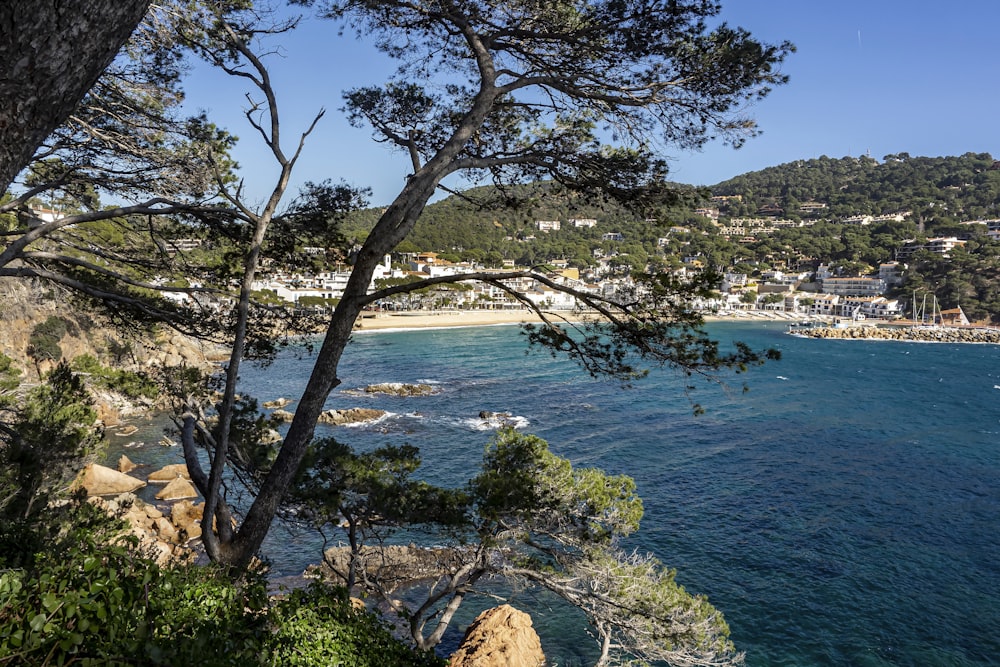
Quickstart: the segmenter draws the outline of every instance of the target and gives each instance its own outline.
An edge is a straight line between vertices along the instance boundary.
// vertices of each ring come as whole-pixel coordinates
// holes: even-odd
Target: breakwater
[[[895,326],[854,326],[846,328],[819,327],[789,331],[791,333],[807,337],[864,340],[886,340],[920,342],[971,343],[1000,344],[1000,329],[986,328],[941,327],[919,326],[901,327]]]

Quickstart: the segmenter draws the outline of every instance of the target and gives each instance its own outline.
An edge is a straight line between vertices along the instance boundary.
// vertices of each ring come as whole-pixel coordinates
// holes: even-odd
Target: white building
[[[875,296],[883,294],[887,287],[885,280],[874,277],[828,277],[821,280],[823,293],[847,296]]]

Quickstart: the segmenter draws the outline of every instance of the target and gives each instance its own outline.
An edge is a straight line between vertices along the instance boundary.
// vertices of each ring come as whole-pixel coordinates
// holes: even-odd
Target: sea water
[[[749,665],[987,665],[1000,663],[1000,346],[799,339],[777,323],[718,323],[708,329],[721,340],[780,349],[783,360],[714,380],[657,369],[630,388],[589,377],[569,361],[527,351],[517,326],[359,333],[351,342],[339,372],[344,383],[329,397],[328,408],[371,407],[390,412],[376,424],[335,430],[337,438],[361,449],[405,442],[420,447],[427,481],[459,486],[475,471],[494,426],[479,417],[481,411],[510,413],[522,431],[538,435],[575,464],[633,476],[646,509],[642,527],[630,546],[650,551],[678,572],[677,580],[690,591],[706,595],[725,616]],[[578,618],[551,598],[525,591],[515,594],[513,604],[531,613],[551,664],[589,665],[597,651]],[[313,360],[291,350],[266,369],[246,368],[243,386],[261,400],[298,396]],[[277,574],[297,574],[320,557],[315,537],[278,528],[266,546]],[[431,383],[437,390],[432,396],[400,398],[354,391],[381,382]],[[470,603],[446,641],[446,649],[459,640],[462,625],[493,600]]]

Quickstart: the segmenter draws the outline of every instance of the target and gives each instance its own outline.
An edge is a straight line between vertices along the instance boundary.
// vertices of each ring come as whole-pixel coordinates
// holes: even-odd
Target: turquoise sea
[[[834,665],[1000,665],[1000,346],[821,340],[793,338],[778,323],[718,323],[708,327],[718,338],[781,349],[783,359],[716,384],[657,370],[630,389],[589,377],[568,361],[526,351],[517,326],[360,333],[353,340],[341,368],[342,385],[329,399],[329,407],[376,407],[393,413],[376,425],[338,430],[337,437],[360,448],[407,443],[420,446],[431,482],[459,485],[475,470],[491,431],[478,417],[481,410],[513,413],[523,430],[546,438],[555,452],[581,464],[635,477],[647,511],[634,546],[651,551],[678,571],[678,580],[689,590],[705,594],[726,615],[735,641],[752,667]],[[595,647],[574,618],[552,600],[521,591],[512,604],[530,612],[552,665],[588,665]],[[270,368],[245,370],[244,382],[262,400],[297,396],[311,366],[310,359],[288,351]],[[309,536],[276,529],[267,548],[278,574],[294,575],[318,558],[318,544]],[[377,382],[432,382],[440,389],[434,396],[403,398],[351,394],[352,390]],[[180,456],[177,450],[151,446],[157,456]],[[466,619],[490,602],[468,607]],[[461,627],[447,639],[445,648],[457,641]],[[706,408],[702,416],[693,415],[694,402]]]

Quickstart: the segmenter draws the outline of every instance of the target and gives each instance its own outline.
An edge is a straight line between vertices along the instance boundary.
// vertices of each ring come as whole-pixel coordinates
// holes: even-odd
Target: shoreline
[[[541,321],[533,311],[523,310],[512,311],[470,310],[449,310],[447,311],[402,311],[398,312],[364,313],[359,317],[355,325],[355,332],[421,329],[435,329],[540,323]],[[820,319],[799,314],[779,313],[767,311],[736,311],[729,315],[705,314],[705,322],[750,321],[788,323]],[[554,319],[564,318],[568,322],[579,322],[584,315],[573,311],[553,311],[552,315]]]

